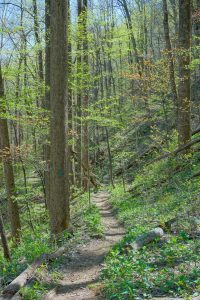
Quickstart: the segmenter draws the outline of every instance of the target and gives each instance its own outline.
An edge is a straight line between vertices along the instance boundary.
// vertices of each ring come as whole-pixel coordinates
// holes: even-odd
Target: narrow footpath
[[[102,268],[105,256],[109,251],[112,246],[122,238],[125,232],[124,228],[120,226],[113,213],[108,201],[109,194],[105,192],[100,192],[93,196],[92,202],[97,205],[100,211],[102,219],[102,223],[105,229],[105,239],[97,239],[91,240],[88,244],[79,246],[72,259],[66,259],[65,264],[61,266],[61,271],[64,275],[58,286],[47,294],[44,299],[47,300],[73,300],[92,300],[103,299],[92,290],[88,286],[97,282],[98,282],[99,275]]]

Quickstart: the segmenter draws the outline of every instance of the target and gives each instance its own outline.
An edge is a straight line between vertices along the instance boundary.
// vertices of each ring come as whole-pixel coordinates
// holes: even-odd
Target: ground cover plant
[[[102,272],[105,294],[108,299],[146,299],[158,296],[169,296],[174,297],[181,296],[187,299],[199,295],[200,291],[200,242],[199,238],[200,234],[200,205],[198,187],[200,183],[200,177],[195,178],[192,176],[199,171],[198,163],[199,159],[199,154],[195,154],[191,159],[186,155],[179,158],[173,158],[163,161],[159,161],[151,165],[145,167],[136,175],[131,188],[131,192],[125,192],[122,185],[118,185],[116,188],[111,190],[111,203],[116,210],[119,221],[123,223],[128,230],[128,233],[122,242],[117,245],[110,253],[106,261],[106,266]],[[165,230],[166,236],[162,239],[150,245],[146,245],[142,250],[136,252],[129,249],[129,244],[134,241],[137,236],[159,226]],[[168,229],[166,225],[168,220],[173,220],[174,224]],[[188,159],[193,162],[188,165]]]
[[[100,220],[100,213],[96,206],[89,202],[88,194],[83,194],[73,201],[71,206],[72,222],[71,229],[72,227],[72,233],[66,232],[54,243],[51,239],[48,229],[47,212],[43,203],[37,203],[37,201],[31,205],[30,210],[31,219],[34,224],[34,230],[27,221],[27,214],[22,215],[24,223],[28,225],[22,229],[22,241],[17,248],[12,248],[12,242],[10,241],[9,245],[11,249],[11,253],[12,261],[7,261],[3,256],[3,252],[0,250],[0,267],[1,289],[8,284],[24,270],[30,264],[41,255],[45,253],[51,253],[63,245],[65,245],[73,239],[73,245],[74,247],[80,243],[82,243],[91,238],[103,238],[104,230]],[[47,283],[42,283],[38,280],[26,288],[21,291],[25,300],[37,299],[41,299],[40,297],[48,290],[50,286],[54,286],[56,281],[56,276],[62,276],[55,272],[62,261],[62,257],[51,263],[50,264],[50,268],[45,262],[37,271],[36,278],[44,278],[47,271],[48,273]],[[35,189],[34,198],[39,200],[41,194],[39,190],[36,194],[37,189]]]

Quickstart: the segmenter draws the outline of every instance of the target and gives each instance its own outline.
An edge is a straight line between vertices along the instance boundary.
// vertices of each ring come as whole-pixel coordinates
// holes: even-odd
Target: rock
[[[151,231],[141,235],[137,237],[135,241],[132,243],[130,245],[132,249],[132,250],[137,251],[141,249],[144,246],[154,241],[159,238],[161,238],[164,234],[164,232],[162,228],[159,227],[152,230]]]

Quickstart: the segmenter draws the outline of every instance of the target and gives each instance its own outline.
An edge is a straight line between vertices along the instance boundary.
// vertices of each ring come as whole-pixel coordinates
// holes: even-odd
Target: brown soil
[[[52,299],[59,300],[69,299],[80,300],[104,299],[97,292],[98,289],[89,288],[89,286],[98,282],[99,275],[102,268],[105,256],[113,245],[122,238],[125,232],[123,227],[119,225],[108,202],[108,193],[104,192],[100,192],[93,196],[92,202],[96,204],[100,211],[102,219],[102,223],[105,229],[105,238],[92,240],[84,245],[79,245],[75,252],[71,258],[68,257],[60,269],[64,275],[57,287],[46,295],[44,299],[48,300]]]

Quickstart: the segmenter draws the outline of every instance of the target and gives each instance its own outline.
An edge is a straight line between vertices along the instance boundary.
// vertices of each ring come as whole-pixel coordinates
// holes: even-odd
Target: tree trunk
[[[0,215],[0,231],[1,239],[3,250],[4,255],[5,259],[10,260],[11,260],[10,254],[9,250],[6,236],[4,230],[3,222],[1,214]]]
[[[67,192],[66,181],[67,177],[66,166],[66,113],[67,91],[67,35],[66,37],[67,29],[67,1],[59,0],[52,0],[50,8],[50,84],[51,88],[50,97],[51,117],[50,126],[50,140],[51,144],[50,153],[50,196],[48,205],[50,218],[51,233],[55,235],[60,233],[69,227],[69,202],[67,198]]]
[[[113,171],[112,160],[112,156],[110,147],[109,136],[107,127],[105,128],[106,134],[106,138],[107,144],[108,154],[109,166],[110,182],[113,188],[115,188],[113,177]]]
[[[127,4],[126,0],[118,0],[119,2],[122,6],[124,10],[125,15],[127,20],[127,26],[129,30],[130,33],[130,37],[134,53],[135,57],[135,62],[136,62],[139,74],[141,75],[141,63],[142,63],[139,58],[136,42],[133,30],[133,27],[131,17]]]
[[[44,109],[48,112],[50,111],[50,0],[45,0],[45,98],[44,96],[42,105]],[[49,172],[50,166],[49,167],[50,161],[50,151],[49,138],[49,134],[45,135],[45,140],[43,148],[43,153],[45,164],[44,176],[45,186],[45,190],[46,206],[48,206],[50,190],[50,180],[49,176],[50,176]]]
[[[72,78],[72,55],[71,26],[71,22],[70,5],[70,1],[68,0],[68,68],[67,66],[68,72],[68,142],[68,165],[69,183],[71,187],[74,185],[74,172],[73,161],[74,163],[73,154],[73,146],[74,142],[73,133],[73,103],[72,84],[71,82]]]
[[[76,171],[77,185],[80,189],[82,186],[82,154],[81,156],[82,150],[82,119],[81,121],[82,113],[82,93],[81,88],[82,82],[81,78],[82,70],[82,57],[81,53],[82,35],[81,21],[82,7],[82,0],[78,0],[78,26],[77,47],[77,103],[76,107],[77,123],[77,140],[76,147],[78,163],[77,162]]]
[[[84,176],[83,183],[83,187],[85,191],[87,191],[89,187],[89,179],[88,181],[89,175],[89,151],[88,122],[86,118],[88,113],[89,100],[88,93],[88,47],[87,26],[87,0],[83,0],[83,52],[83,74],[85,79],[84,82],[83,101],[82,106],[83,104],[83,119],[82,136],[83,140],[82,141],[82,162],[85,167],[87,171],[87,176]]]
[[[6,188],[8,203],[8,208],[11,225],[11,232],[12,236],[17,244],[20,240],[20,231],[21,227],[20,223],[19,210],[17,201],[15,201],[15,188],[14,175],[11,157],[10,143],[9,138],[9,134],[7,121],[5,118],[1,118],[0,121],[0,131],[1,135],[0,138],[1,138],[0,142],[3,159],[4,173]],[[1,65],[0,66],[0,101],[1,101],[0,105],[0,109],[2,113],[5,113],[5,110],[2,101],[4,97],[4,86]]]
[[[189,66],[190,62],[191,50],[191,0],[179,0],[179,48],[181,52],[179,60],[179,75],[178,104],[178,125],[179,141],[179,145],[183,145],[190,141],[191,137],[191,125],[190,110],[191,88],[191,76]]]
[[[32,0],[33,2],[34,21],[34,31],[36,43],[38,47],[38,54],[37,52],[38,58],[38,75],[41,82],[40,81],[40,85],[42,83],[44,79],[43,68],[43,58],[41,46],[41,41],[39,31],[38,13],[37,4],[37,0]]]
[[[163,0],[163,16],[164,16],[163,20],[164,32],[166,47],[167,54],[169,61],[168,60],[169,67],[169,71],[171,90],[172,92],[174,105],[176,117],[176,122],[177,124],[178,112],[178,98],[176,84],[175,80],[174,63],[173,59],[171,42],[170,37],[169,28],[168,13],[167,0]]]

